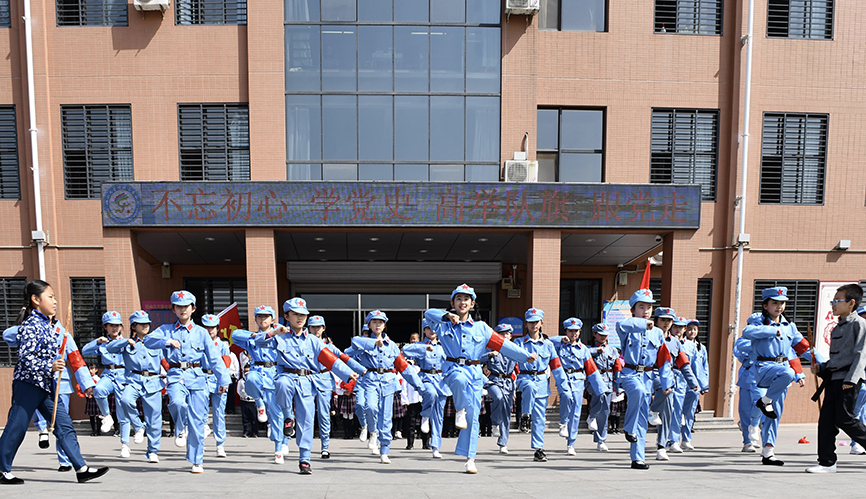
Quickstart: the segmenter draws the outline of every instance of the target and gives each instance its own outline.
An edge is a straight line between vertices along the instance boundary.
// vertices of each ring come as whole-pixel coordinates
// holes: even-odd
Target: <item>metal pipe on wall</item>
[[[36,232],[43,234],[41,198],[40,173],[38,155],[38,131],[36,123],[35,84],[33,57],[31,6],[30,0],[24,0],[25,47],[26,51],[27,84],[29,115],[29,129],[31,149],[31,167],[33,179],[35,219]],[[37,250],[39,279],[44,281],[46,277],[44,248],[46,242],[44,236],[38,238],[34,238]]]

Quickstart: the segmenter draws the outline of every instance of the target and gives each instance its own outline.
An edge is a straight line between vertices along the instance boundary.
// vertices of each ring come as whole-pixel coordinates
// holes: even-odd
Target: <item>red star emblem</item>
[[[536,311],[535,309],[531,309],[530,311],[533,315],[534,313],[535,315]]]
[[[304,306],[305,305],[303,300],[299,300],[299,302],[298,302],[300,306]]]
[[[469,288],[468,285],[465,284],[460,287],[463,289],[467,289]]]
[[[650,295],[650,291],[648,290],[643,290],[643,294],[644,296],[648,296]]]
[[[780,296],[784,294],[783,290],[781,289],[779,289],[777,293]]]
[[[575,320],[571,320],[571,323],[572,325],[577,323],[576,322]]]
[[[182,292],[178,292],[180,293],[177,293],[178,298],[182,298],[181,299],[184,297],[184,293]]]
[[[112,312],[112,317],[116,317],[117,315],[117,313],[116,312]]]

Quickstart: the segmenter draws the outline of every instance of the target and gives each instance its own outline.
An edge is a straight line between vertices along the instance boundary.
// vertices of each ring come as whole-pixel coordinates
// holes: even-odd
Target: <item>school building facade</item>
[[[815,320],[819,281],[866,280],[866,171],[863,167],[866,69],[860,48],[866,40],[866,8],[855,2],[755,0],[751,88],[745,88],[747,1],[473,0],[108,0],[97,1],[31,0],[32,44],[26,38],[23,0],[0,0],[3,60],[0,73],[0,322],[12,325],[24,281],[40,276],[33,170],[36,145],[45,276],[59,295],[58,317],[77,335],[79,346],[98,335],[102,311],[163,307],[173,289],[188,289],[198,296],[198,313],[216,312],[237,301],[244,322],[259,303],[278,307],[291,296],[304,296],[340,347],[360,330],[363,313],[378,308],[388,312],[390,332],[399,342],[418,329],[423,309],[446,306],[450,290],[464,282],[476,287],[481,318],[520,317],[529,306],[545,309],[545,330],[552,334],[568,316],[581,317],[587,329],[603,319],[604,303],[629,299],[652,256],[652,286],[658,303],[701,321],[701,338],[709,350],[711,388],[702,405],[720,415],[728,413],[737,269],[737,244],[744,244],[740,324],[758,308],[761,287],[786,284],[792,297],[787,315],[803,329]],[[791,388],[784,417],[787,422],[816,420],[808,388]],[[0,423],[9,405],[14,349],[0,347]],[[741,174],[745,94],[751,101],[747,176]],[[744,231],[739,228],[741,182],[746,182]]]

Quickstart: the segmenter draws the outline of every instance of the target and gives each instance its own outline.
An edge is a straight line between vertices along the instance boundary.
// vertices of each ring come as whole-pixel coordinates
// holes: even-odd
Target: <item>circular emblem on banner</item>
[[[138,218],[141,212],[141,200],[139,195],[133,187],[128,185],[113,185],[108,187],[104,197],[104,209],[108,219],[115,224],[129,224]]]

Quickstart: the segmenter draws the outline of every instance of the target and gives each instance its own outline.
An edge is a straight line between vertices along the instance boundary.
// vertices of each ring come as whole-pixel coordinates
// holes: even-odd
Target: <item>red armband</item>
[[[317,359],[319,363],[323,365],[326,369],[331,370],[333,367],[334,363],[338,360],[335,354],[328,349],[323,347],[320,352]]]
[[[799,374],[803,373],[802,366],[799,358],[789,359],[789,363],[792,368],[795,372],[795,373]]]
[[[394,361],[394,366],[398,372],[402,373],[410,365],[405,357],[401,353]]]
[[[799,355],[801,355],[807,351],[809,350],[810,346],[809,342],[804,338],[800,342],[793,346],[794,351]]]
[[[493,332],[490,339],[487,344],[487,348],[492,349],[490,350],[500,351],[504,343],[505,339],[503,336],[495,332]]]
[[[659,349],[657,354],[657,358],[656,367],[660,368],[666,363],[671,362],[671,357],[668,349],[666,345],[667,344],[663,344]]]
[[[170,366],[168,361],[164,358],[160,361],[161,366],[167,371],[170,369]]]
[[[231,364],[231,357],[228,355],[223,355],[222,358],[227,368],[230,368]]]
[[[79,350],[75,350],[67,354],[67,363],[72,370],[76,371],[82,367],[86,367],[85,363]]]
[[[339,359],[345,363],[349,363],[348,362],[350,358],[347,354],[343,353],[341,353],[339,357]]]
[[[560,360],[557,356],[549,361],[549,365],[552,370],[563,367]]]
[[[617,358],[615,361],[613,369],[614,372],[620,372],[623,368],[623,362],[621,358]]]
[[[678,355],[676,360],[676,364],[679,369],[682,369],[684,365],[686,365],[690,363],[688,358],[684,352],[680,351]]]
[[[598,371],[598,370],[597,366],[592,358],[590,358],[585,361],[584,365],[584,369],[586,376],[589,376]]]

